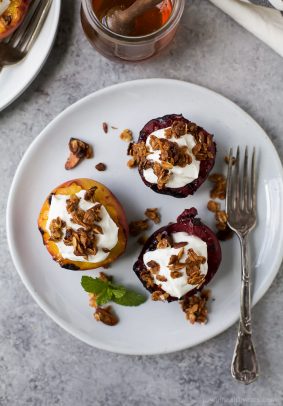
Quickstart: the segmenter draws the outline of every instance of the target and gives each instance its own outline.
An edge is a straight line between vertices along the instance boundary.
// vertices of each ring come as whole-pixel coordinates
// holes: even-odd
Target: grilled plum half
[[[208,270],[203,283],[199,286],[191,290],[180,299],[184,299],[193,295],[209,283],[216,273],[221,262],[222,257],[221,248],[218,239],[211,229],[204,224],[202,222],[197,216],[197,210],[194,208],[184,210],[182,214],[177,218],[177,222],[169,224],[159,229],[152,234],[146,242],[133,268],[137,276],[148,291],[152,293],[160,290],[159,286],[155,283],[152,287],[147,286],[146,281],[141,277],[142,273],[148,271],[144,263],[143,258],[144,254],[148,251],[152,251],[156,250],[157,244],[157,236],[161,234],[164,238],[169,237],[175,233],[184,232],[191,236],[196,236],[203,240],[207,245],[207,260]],[[170,296],[166,300],[169,302],[179,300],[178,298]]]
[[[207,151],[210,153],[210,158],[205,159],[200,161],[200,165],[198,178],[182,187],[174,188],[165,186],[161,189],[158,188],[157,184],[148,182],[145,178],[143,172],[143,167],[139,165],[139,173],[144,183],[153,190],[158,193],[169,195],[178,198],[184,198],[195,193],[195,192],[203,183],[207,178],[215,163],[216,149],[216,144],[212,141],[208,147]],[[214,137],[204,129],[185,118],[180,114],[173,114],[169,115],[166,115],[162,117],[153,119],[146,124],[140,132],[138,143],[142,142],[146,143],[147,139],[153,132],[164,128],[171,127],[174,122],[178,121],[187,125],[188,129],[192,128],[192,133],[205,139],[209,137],[211,141]]]

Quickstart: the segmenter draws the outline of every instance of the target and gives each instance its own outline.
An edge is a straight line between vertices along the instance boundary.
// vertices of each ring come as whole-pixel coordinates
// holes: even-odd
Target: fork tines
[[[244,154],[244,160],[242,166],[240,160],[240,148],[238,145],[235,159],[233,156],[233,148],[230,149],[228,161],[229,162],[227,180],[226,212],[230,218],[235,218],[235,214],[248,213],[255,215],[256,211],[256,179],[255,156],[255,146],[252,150],[252,157],[250,166],[249,164],[249,148],[246,146]]]

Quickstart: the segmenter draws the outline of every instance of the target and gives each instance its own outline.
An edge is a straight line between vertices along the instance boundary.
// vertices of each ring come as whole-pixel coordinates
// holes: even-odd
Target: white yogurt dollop
[[[0,0],[0,16],[4,13],[9,6],[11,1],[9,0]]]
[[[197,286],[191,285],[187,283],[186,269],[184,268],[179,271],[184,274],[180,277],[175,279],[170,276],[170,272],[168,265],[171,255],[177,255],[180,250],[180,248],[167,247],[169,248],[157,249],[154,251],[148,251],[144,254],[143,259],[145,265],[152,260],[156,262],[160,265],[159,275],[165,276],[167,280],[166,282],[162,282],[156,279],[155,275],[153,275],[155,284],[161,285],[162,289],[173,297],[180,298]],[[195,251],[197,255],[203,256],[207,259],[207,244],[201,239],[195,236],[191,236],[184,232],[172,233],[173,242],[177,243],[180,242],[187,242],[187,246],[184,246],[184,252],[191,248]],[[208,271],[207,260],[205,263],[200,265],[200,271],[202,275],[206,275]],[[182,263],[183,256],[180,261]]]
[[[81,256],[75,256],[73,246],[66,246],[62,240],[56,244],[63,258],[75,261],[96,263],[102,261],[108,257],[109,253],[105,253],[102,248],[110,249],[114,248],[118,241],[118,228],[117,226],[108,213],[104,206],[101,206],[100,214],[102,220],[97,224],[103,229],[103,234],[97,234],[96,241],[98,250],[96,255],[89,255],[87,260]],[[70,195],[53,195],[51,202],[46,229],[50,230],[51,221],[59,217],[66,223],[66,227],[70,227],[76,230],[83,227],[72,222],[71,217],[66,208],[66,202],[70,197]],[[79,207],[85,211],[98,204],[84,200],[85,190],[80,191],[75,195],[80,198]],[[64,228],[63,232],[65,232]]]
[[[171,175],[169,180],[166,184],[166,187],[175,188],[183,187],[184,186],[198,178],[200,166],[200,162],[196,160],[195,156],[193,155],[192,150],[196,144],[193,134],[187,133],[179,138],[173,137],[169,140],[177,143],[179,147],[183,146],[187,146],[187,153],[192,157],[192,163],[185,166],[186,167],[175,166],[171,169],[169,171]],[[150,136],[148,136],[146,142],[147,147],[151,153],[147,157],[147,159],[156,162],[160,163],[159,154],[160,156],[160,151],[154,151],[150,144]],[[155,184],[157,184],[157,177],[154,173],[152,167],[143,171],[143,175],[148,182]],[[165,129],[160,129],[156,131],[151,134],[159,138],[165,138]]]

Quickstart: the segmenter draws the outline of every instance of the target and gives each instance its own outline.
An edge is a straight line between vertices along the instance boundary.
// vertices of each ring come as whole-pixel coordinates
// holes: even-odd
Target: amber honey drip
[[[164,25],[168,20],[171,14],[172,10],[172,4],[171,0],[164,0],[161,4],[147,11],[138,17],[136,19],[130,36],[141,36],[146,35],[152,33],[156,31]],[[136,0],[92,0],[93,9],[95,13],[98,18],[103,24],[104,18],[109,10],[114,7],[120,7],[121,9],[125,9],[129,7]]]

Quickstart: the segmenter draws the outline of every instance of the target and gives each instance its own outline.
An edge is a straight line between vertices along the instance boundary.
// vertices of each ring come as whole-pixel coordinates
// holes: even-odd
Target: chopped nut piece
[[[124,129],[120,135],[120,137],[123,141],[130,142],[133,140],[133,134],[131,130],[127,129],[125,129],[125,131]]]
[[[106,169],[106,165],[103,163],[99,163],[94,167],[99,171],[105,171]]]
[[[148,239],[148,237],[144,234],[140,236],[137,241],[139,244],[143,246],[146,242]]]
[[[147,210],[146,208],[145,215],[147,217],[151,220],[156,224],[160,223],[160,215],[157,208],[148,208]]]
[[[116,325],[118,323],[118,319],[116,315],[112,312],[112,307],[110,306],[108,306],[104,308],[100,307],[97,307],[96,311],[94,314],[94,316],[97,321],[101,321],[103,323],[107,325],[112,326]]]
[[[103,121],[102,126],[104,133],[108,133],[108,125],[105,121],[104,123]]]
[[[182,309],[186,315],[186,319],[192,324],[196,323],[205,324],[207,321],[208,310],[207,307],[207,302],[210,296],[210,292],[207,290],[205,290],[200,293],[196,293],[195,295],[189,297],[185,297],[185,299],[180,302]]]
[[[129,227],[129,231],[132,236],[136,236],[140,234],[141,232],[146,230],[149,228],[148,224],[148,220],[146,219],[147,220],[142,220],[134,221],[130,222]]]
[[[52,220],[50,224],[50,231],[51,235],[50,240],[56,242],[58,242],[62,240],[63,236],[63,228],[66,227],[66,223],[59,217],[56,217],[58,218]]]
[[[215,213],[220,210],[220,204],[218,202],[211,200],[209,200],[207,204],[207,206],[208,210]]]
[[[69,146],[70,154],[65,165],[65,169],[68,170],[72,169],[76,166],[77,166],[80,161],[85,158],[88,159],[92,157],[93,156],[93,152],[92,148],[89,144],[85,142],[75,138],[71,138],[69,142]]]

